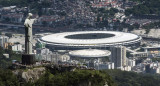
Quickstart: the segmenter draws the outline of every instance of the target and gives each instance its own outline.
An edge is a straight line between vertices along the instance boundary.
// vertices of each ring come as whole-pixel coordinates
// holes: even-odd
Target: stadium
[[[140,43],[142,39],[140,36],[130,33],[119,32],[113,31],[80,31],[76,32],[69,32],[57,33],[45,36],[40,38],[38,42],[45,43],[48,48],[51,48],[55,50],[72,50],[87,49],[91,48],[92,49],[105,49],[114,46],[118,46],[123,45],[123,46],[135,48],[140,46]]]
[[[91,59],[96,58],[101,58],[109,56],[111,53],[110,51],[106,50],[90,49],[85,49],[81,50],[77,50],[71,51],[69,52],[69,56],[73,58],[74,57],[86,59],[90,58],[88,59],[93,58]]]

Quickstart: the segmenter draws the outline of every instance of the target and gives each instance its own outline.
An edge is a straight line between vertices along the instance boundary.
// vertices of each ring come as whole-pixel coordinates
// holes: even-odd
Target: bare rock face
[[[36,68],[24,70],[18,70],[14,71],[14,75],[15,74],[25,81],[26,82],[30,81],[33,82],[37,80],[44,74],[45,74],[45,67],[38,67],[40,68]]]

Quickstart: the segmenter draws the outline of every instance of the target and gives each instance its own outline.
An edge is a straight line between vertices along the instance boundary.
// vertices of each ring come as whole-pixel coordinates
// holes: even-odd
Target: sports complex
[[[140,43],[142,39],[140,36],[130,33],[119,32],[113,31],[80,31],[76,32],[70,32],[56,33],[42,37],[39,40],[39,42],[47,44],[46,45],[46,46],[55,50],[70,50],[87,49],[91,48],[94,49],[105,49],[114,46],[118,46],[122,45],[127,47],[131,47],[135,48],[140,46]]]

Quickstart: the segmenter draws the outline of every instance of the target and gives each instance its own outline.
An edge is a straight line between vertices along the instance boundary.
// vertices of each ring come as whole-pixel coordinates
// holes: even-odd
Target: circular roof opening
[[[104,33],[86,33],[84,34],[77,34],[69,35],[65,36],[65,38],[72,39],[98,39],[107,38],[115,36],[114,34]]]

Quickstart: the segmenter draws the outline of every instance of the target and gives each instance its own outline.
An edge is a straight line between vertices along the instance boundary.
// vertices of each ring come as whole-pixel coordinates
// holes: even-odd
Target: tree
[[[146,33],[144,34],[148,34],[150,31],[150,29],[146,29]]]
[[[11,71],[12,70],[4,69],[0,69],[0,86],[20,86],[20,82],[19,84],[18,79]]]
[[[5,18],[5,22],[10,22],[10,18],[6,17],[8,18]]]
[[[5,33],[5,36],[8,36],[10,39],[12,37],[12,33]]]
[[[109,86],[116,86],[116,84],[112,81],[110,76],[107,74],[101,71],[89,70],[74,70],[76,71],[69,72],[57,73],[54,75],[49,72],[45,72],[47,73],[42,77],[36,82],[35,81],[35,86],[40,86],[38,85],[45,86],[79,86],[79,85],[83,86],[87,86],[89,82],[91,82],[91,86],[104,86],[104,85],[107,81],[108,85]]]
[[[159,12],[160,14],[160,6],[159,8],[160,1],[158,0],[133,0],[131,1],[137,1],[135,2],[139,1],[137,2],[142,3],[138,5],[133,7],[134,8],[128,9],[126,10],[125,13],[127,15],[133,14],[135,16],[139,16],[148,14],[146,15],[151,14],[153,14],[160,15]]]
[[[47,22],[46,21],[42,21],[42,24],[45,28],[47,26]]]
[[[147,74],[141,73],[130,72],[118,70],[105,70],[107,74],[108,73],[111,77],[112,75],[113,80],[119,85],[117,86],[160,86],[160,75],[156,74],[155,75],[151,74]]]

